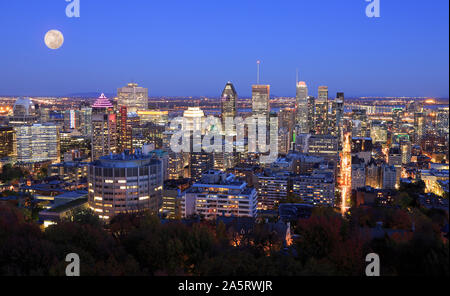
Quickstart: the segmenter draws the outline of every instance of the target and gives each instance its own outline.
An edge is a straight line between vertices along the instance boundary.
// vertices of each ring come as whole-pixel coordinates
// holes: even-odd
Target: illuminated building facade
[[[292,189],[294,197],[297,198],[303,202],[315,205],[334,206],[335,200],[335,183],[333,175],[331,172],[323,172],[318,170],[310,174],[307,174],[294,177],[292,181]]]
[[[124,153],[102,157],[98,160],[90,164],[88,173],[89,191],[89,207],[101,218],[107,220],[118,214],[125,213],[134,213],[148,210],[154,213],[159,212],[162,202],[163,178],[162,165],[161,161],[141,154],[132,154]]]
[[[17,162],[31,163],[45,161],[60,162],[60,153],[59,126],[50,123],[45,124],[40,124],[16,126],[15,128],[17,148]]]
[[[309,127],[308,114],[308,88],[305,82],[302,81],[297,83],[296,90],[296,103],[297,107],[296,114],[296,124],[298,128],[298,133],[306,134],[310,131]]]
[[[262,117],[266,118],[267,122],[269,121],[270,107],[270,85],[253,85],[252,88],[252,111],[253,117],[258,117],[258,118]]]
[[[257,213],[257,194],[255,188],[249,188],[246,182],[241,181],[233,175],[217,171],[207,171],[199,181],[195,183],[187,190],[183,193],[181,205],[182,211],[182,217],[186,218],[194,215],[198,215],[207,219],[214,219],[220,216],[231,217],[256,217]]]
[[[328,119],[329,121],[328,109],[329,105],[328,104],[328,87],[324,86],[320,86],[318,92],[318,98],[315,103],[315,126],[316,134],[321,135],[325,135],[329,134],[329,124]]]
[[[103,156],[117,153],[118,148],[117,133],[117,117],[113,110],[113,106],[109,100],[102,94],[92,107],[93,111],[92,118],[92,141],[91,143],[92,147],[91,152],[93,161],[98,159]]]
[[[139,111],[144,111],[148,109],[148,88],[139,87],[137,83],[130,83],[126,86],[118,89],[118,106],[119,108],[123,106],[127,107],[128,112],[135,113]]]
[[[0,127],[0,158],[9,157],[11,157],[15,155],[15,132],[13,128],[11,127]]]

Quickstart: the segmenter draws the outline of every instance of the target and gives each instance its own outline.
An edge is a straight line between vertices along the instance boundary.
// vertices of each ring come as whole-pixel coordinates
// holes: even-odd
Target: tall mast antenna
[[[259,86],[260,82],[260,65],[261,61],[259,59],[257,62],[257,83]]]
[[[296,72],[296,85],[298,85],[299,79],[299,72],[297,67]]]

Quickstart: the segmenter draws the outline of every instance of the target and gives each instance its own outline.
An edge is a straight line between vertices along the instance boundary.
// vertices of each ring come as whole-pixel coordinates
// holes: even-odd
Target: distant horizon
[[[95,90],[113,93],[129,81],[134,81],[149,89],[150,96],[219,97],[227,81],[232,81],[240,97],[250,97],[251,85],[257,81],[257,61],[261,61],[260,84],[270,84],[274,96],[294,97],[297,69],[300,81],[306,81],[311,94],[316,97],[318,85],[328,85],[330,93],[344,92],[350,97],[378,96],[383,97],[422,97],[449,98],[449,0],[420,1],[414,0],[381,1],[381,17],[371,19],[365,14],[367,2],[363,0],[342,1],[328,0],[289,0],[278,2],[266,0],[230,0],[226,2],[201,0],[187,2],[182,0],[164,1],[141,1],[132,4],[127,1],[81,0],[81,17],[69,18],[65,13],[67,2],[60,0],[41,1],[0,1],[0,31],[4,45],[0,49],[0,94],[46,96],[61,96]],[[51,30],[58,30],[63,34],[64,42],[58,50],[49,49],[44,42],[44,36]]]

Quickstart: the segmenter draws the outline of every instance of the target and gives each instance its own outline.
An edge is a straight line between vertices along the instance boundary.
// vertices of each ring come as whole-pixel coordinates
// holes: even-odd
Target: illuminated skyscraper
[[[268,122],[270,111],[270,85],[253,85],[252,88],[252,112],[254,117],[265,117],[267,121]]]
[[[222,93],[221,99],[222,115],[222,122],[223,128],[226,132],[227,130],[232,132],[231,127],[226,127],[225,122],[225,118],[229,117],[234,119],[236,117],[237,113],[237,104],[238,96],[236,91],[232,83],[228,82],[225,87]]]
[[[30,98],[20,98],[16,100],[16,101],[13,107],[13,116],[11,116],[8,123],[12,126],[27,124],[32,124],[37,123],[38,115],[36,108],[36,106]]]
[[[15,153],[14,147],[15,137],[15,132],[13,128],[11,127],[0,127],[0,158],[13,156]]]
[[[49,123],[45,124],[40,124],[16,126],[15,128],[17,143],[17,161],[20,162],[30,163],[50,160],[56,162],[60,162],[60,152],[59,127],[54,124]]]
[[[310,134],[315,132],[315,97],[311,96],[308,96],[307,100],[308,104],[308,124]]]
[[[425,131],[425,118],[423,113],[421,112],[415,112],[414,115],[414,133],[415,131],[414,137],[415,143],[418,145],[420,145],[420,141],[421,141],[424,135]]]
[[[298,133],[305,134],[309,133],[310,129],[309,130],[308,113],[308,90],[307,86],[305,82],[302,81],[297,83],[296,92],[296,103],[297,107],[296,118],[296,124],[298,128]]]
[[[328,111],[328,87],[324,86],[320,86],[318,92],[318,98],[315,104],[315,126],[316,134],[323,135],[329,134]]]
[[[102,94],[92,107],[93,111],[92,116],[92,160],[94,161],[105,155],[113,154],[117,152],[117,117],[113,110],[113,106],[109,100]]]
[[[138,111],[144,111],[148,109],[148,88],[138,87],[138,84],[133,83],[129,83],[126,87],[120,88],[118,90],[118,106],[119,108],[123,106],[127,107],[128,112],[136,113]]]
[[[343,118],[344,114],[344,101],[345,103],[344,93],[337,93],[336,101],[335,99],[332,104],[331,126],[331,134],[336,137],[340,140],[340,143],[343,139],[342,138]]]

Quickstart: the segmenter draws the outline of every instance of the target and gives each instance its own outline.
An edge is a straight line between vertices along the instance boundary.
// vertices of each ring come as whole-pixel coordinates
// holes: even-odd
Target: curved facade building
[[[116,155],[105,156],[90,164],[88,175],[89,183],[89,207],[101,218],[107,220],[118,214],[139,212],[149,210],[153,212],[158,212],[161,207],[162,201],[163,178],[162,165],[161,161],[145,155],[139,154],[129,154],[123,153]]]

